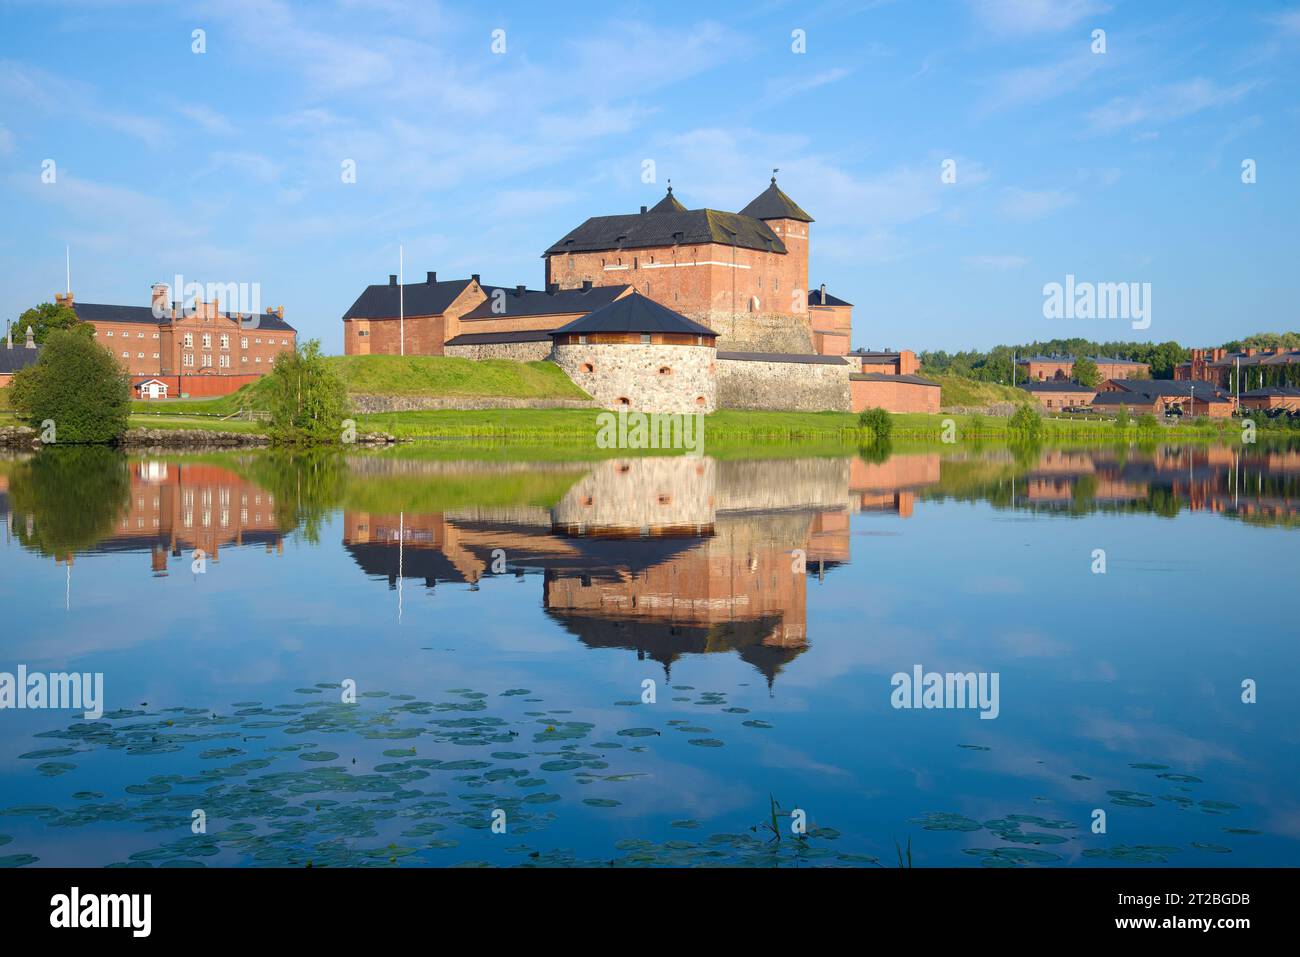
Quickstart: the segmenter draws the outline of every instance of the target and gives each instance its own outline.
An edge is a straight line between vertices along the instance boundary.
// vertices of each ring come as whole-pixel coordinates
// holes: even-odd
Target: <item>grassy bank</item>
[[[994,383],[985,382],[950,374],[933,375],[922,370],[922,374],[938,383],[941,389],[940,403],[942,407],[963,407],[967,408],[984,407],[999,403],[1023,404],[1030,401],[1030,396],[1024,390]]]

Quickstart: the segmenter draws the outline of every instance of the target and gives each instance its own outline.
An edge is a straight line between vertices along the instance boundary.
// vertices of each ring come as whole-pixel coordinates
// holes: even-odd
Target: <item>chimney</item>
[[[389,286],[397,286],[397,274],[389,274]]]
[[[427,284],[435,284],[437,281],[437,276],[436,271],[428,271],[426,281]]]
[[[36,345],[34,339],[34,333],[33,328],[29,325],[26,331],[26,338],[25,347],[28,349],[35,349]]]
[[[826,303],[826,286],[823,282],[819,288],[820,296],[819,303],[824,306]]]
[[[169,301],[170,289],[166,283],[159,282],[152,285],[151,290],[151,308],[155,313],[160,315],[166,312],[169,308]]]
[[[647,205],[642,205],[640,208],[640,213],[643,214],[647,213],[648,209]]]
[[[11,350],[13,348],[12,337],[12,327],[10,323],[6,321],[6,347]]]
[[[1252,357],[1256,355],[1257,351],[1256,347],[1250,347],[1246,349],[1246,357]]]
[[[584,280],[582,283],[582,289],[584,292],[592,290],[593,283],[591,280]]]
[[[526,287],[523,283],[516,286],[516,296],[521,297],[525,294]]]
[[[547,291],[546,289],[548,295],[554,295],[558,291],[559,287],[559,283],[555,282],[547,283]]]

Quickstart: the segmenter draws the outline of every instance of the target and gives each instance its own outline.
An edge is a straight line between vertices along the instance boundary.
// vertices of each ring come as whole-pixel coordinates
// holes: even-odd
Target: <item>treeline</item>
[[[923,371],[933,374],[955,374],[982,381],[1011,384],[1012,354],[1018,358],[1045,355],[1099,356],[1126,359],[1149,364],[1154,379],[1172,379],[1175,366],[1190,359],[1190,349],[1174,341],[1160,343],[1115,341],[1099,342],[1082,338],[1064,338],[1014,345],[998,345],[987,351],[970,350],[952,353],[943,350],[920,352]],[[1300,348],[1300,332],[1258,333],[1245,338],[1224,343],[1221,347],[1232,351],[1239,351],[1252,347],[1260,349],[1285,348]]]

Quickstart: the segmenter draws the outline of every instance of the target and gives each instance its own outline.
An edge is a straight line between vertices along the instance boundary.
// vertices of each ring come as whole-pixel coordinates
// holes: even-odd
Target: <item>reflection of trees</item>
[[[248,480],[262,487],[274,497],[277,523],[283,529],[300,529],[302,536],[310,542],[318,542],[321,527],[331,511],[342,502],[348,479],[348,469],[344,457],[336,451],[314,449],[299,452],[270,451],[251,457],[244,470]]]
[[[117,450],[102,446],[53,446],[44,448],[30,459],[17,465],[11,474],[9,494],[17,537],[23,545],[44,555],[60,558],[89,549],[114,533],[117,521],[130,502],[130,479],[125,456]]]

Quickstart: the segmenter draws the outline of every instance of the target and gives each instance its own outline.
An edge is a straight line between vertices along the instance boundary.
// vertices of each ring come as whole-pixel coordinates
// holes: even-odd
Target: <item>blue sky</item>
[[[1186,0],[861,0],[857,2],[451,3],[357,0],[320,3],[0,2],[0,310],[7,319],[64,288],[64,244],[71,245],[73,290],[80,301],[147,305],[149,284],[181,274],[189,281],[260,283],[262,305],[284,304],[286,321],[339,352],[342,314],[367,283],[387,281],[403,242],[408,282],[435,268],[443,278],[479,273],[488,284],[542,286],[541,251],[588,216],[632,211],[661,197],[667,178],[686,206],[737,210],[763,189],[774,166],[782,187],[814,217],[811,281],[854,303],[854,346],[950,350],[1073,335],[1208,345],[1262,330],[1296,329],[1300,241],[1300,2]],[[1083,281],[1152,283],[1151,328],[1136,333],[1125,320],[1046,320],[1042,287],[1069,274]],[[1242,183],[1242,160],[1256,161],[1257,183]],[[1093,30],[1105,29],[1106,53],[1091,52]],[[956,160],[956,183],[941,182],[944,160]],[[342,183],[343,161],[356,161],[356,183]],[[193,53],[193,30],[205,30],[206,53]],[[505,53],[492,52],[492,31],[505,30]],[[54,159],[56,182],[42,182],[42,163]],[[793,30],[805,31],[806,53],[793,52]],[[653,160],[656,183],[642,183],[644,160]]]

